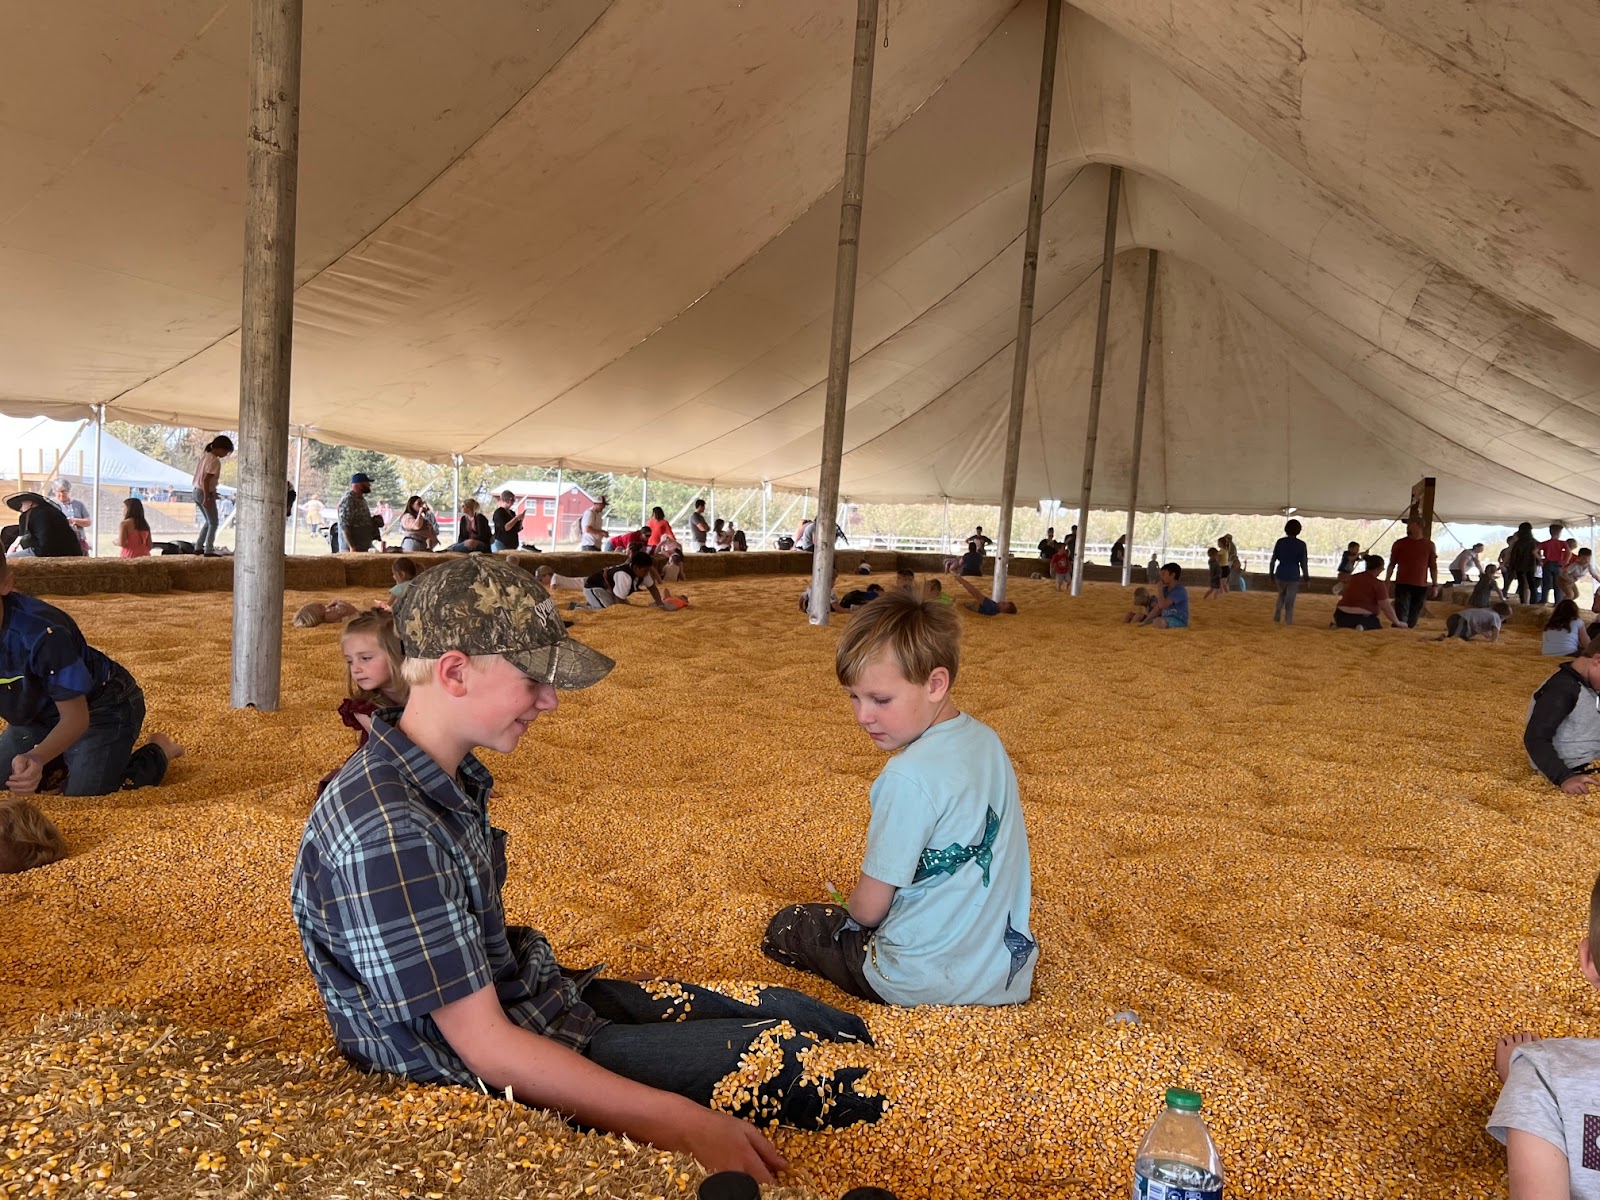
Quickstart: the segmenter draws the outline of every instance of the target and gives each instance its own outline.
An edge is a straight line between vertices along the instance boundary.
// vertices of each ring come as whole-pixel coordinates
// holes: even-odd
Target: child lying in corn
[[[1037,947],[1029,931],[1031,888],[1028,842],[1013,766],[995,731],[956,708],[950,691],[958,668],[960,623],[951,608],[894,591],[859,610],[838,642],[836,674],[849,693],[856,719],[880,749],[897,752],[873,783],[866,853],[855,889],[847,904],[796,904],[779,911],[770,921],[761,949],[779,963],[823,976],[845,991],[869,1001],[901,1005],[1014,1004],[1029,999]]]
[[[570,639],[549,595],[530,575],[499,558],[475,554],[425,572],[395,606],[408,701],[371,717],[370,736],[319,795],[310,814],[293,875],[291,901],[304,950],[340,1049],[359,1066],[426,1082],[485,1086],[593,1126],[692,1154],[710,1170],[740,1170],[767,1181],[785,1164],[751,1122],[813,1129],[878,1118],[885,1102],[854,1087],[865,1068],[820,1069],[808,1060],[821,1041],[871,1042],[861,1019],[784,988],[760,988],[750,1003],[679,981],[624,981],[564,968],[540,932],[509,923],[501,894],[507,875],[506,834],[489,823],[491,776],[471,751],[482,745],[508,755],[535,720],[557,709],[559,689],[579,689],[601,681],[613,661]]]

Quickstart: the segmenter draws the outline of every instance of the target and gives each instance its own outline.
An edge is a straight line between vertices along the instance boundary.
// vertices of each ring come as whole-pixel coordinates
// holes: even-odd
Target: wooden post
[[[240,465],[233,599],[232,706],[276,710],[280,700],[284,569],[283,507],[287,464],[293,319],[302,0],[252,0],[250,112],[247,140],[247,173],[241,337]]]
[[[852,339],[861,215],[863,198],[879,0],[857,0],[858,9],[841,203],[832,330],[820,466],[818,523],[832,522],[838,503]],[[835,545],[835,529],[814,529],[810,622],[814,625],[829,624]]]
[[[1130,483],[1129,507],[1125,530],[1124,555],[1121,583],[1125,588],[1130,584],[1133,555],[1133,543],[1137,506],[1146,405],[1150,343],[1152,335],[1153,309],[1157,278],[1157,251],[1151,248],[1148,252],[1147,279],[1142,331],[1140,365],[1138,382]]]
[[[996,533],[997,550],[991,597],[998,603],[1006,599],[1013,510],[1015,499],[1030,352],[1043,199],[1046,178],[1060,22],[1060,0],[1047,0],[1042,61],[1038,95],[1034,149],[1021,282],[999,516]]]
[[[1113,165],[1110,170],[1098,316],[1089,410],[1087,419],[1082,484],[1078,514],[1079,533],[1075,547],[1070,595],[1080,596],[1089,533],[1088,522],[1104,371],[1104,364],[1114,264],[1118,207],[1120,197],[1121,169]]]

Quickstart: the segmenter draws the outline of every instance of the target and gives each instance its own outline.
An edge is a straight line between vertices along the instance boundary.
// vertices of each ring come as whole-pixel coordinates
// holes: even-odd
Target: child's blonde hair
[[[1133,596],[1133,603],[1137,606],[1147,606],[1150,602],[1151,596],[1147,588],[1143,587],[1139,587],[1135,589]]]
[[[33,802],[23,798],[0,799],[0,875],[21,872],[57,861],[67,856],[66,844],[57,828]]]
[[[341,648],[350,635],[364,633],[372,635],[388,661],[390,670],[390,688],[397,691],[401,689],[404,678],[402,667],[404,655],[391,615],[375,610],[367,610],[350,619],[340,633]],[[350,697],[373,703],[384,703],[388,699],[380,693],[357,688],[351,681],[348,686]]]
[[[953,686],[959,665],[960,622],[951,608],[917,598],[905,592],[886,593],[856,611],[839,642],[836,651],[836,673],[841,685],[852,686],[879,653],[888,653],[907,682],[919,685],[926,682],[936,667],[946,668]]]

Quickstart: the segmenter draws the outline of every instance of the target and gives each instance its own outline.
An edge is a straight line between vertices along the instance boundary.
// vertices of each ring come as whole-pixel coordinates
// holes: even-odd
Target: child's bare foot
[[[169,762],[185,755],[185,749],[167,734],[157,732],[151,735],[149,739],[150,743],[159,746],[166,756]]]
[[[1495,1068],[1497,1076],[1502,1084],[1506,1081],[1509,1069],[1511,1056],[1516,1047],[1541,1040],[1536,1035],[1526,1030],[1500,1037],[1496,1044],[1495,1059]]]

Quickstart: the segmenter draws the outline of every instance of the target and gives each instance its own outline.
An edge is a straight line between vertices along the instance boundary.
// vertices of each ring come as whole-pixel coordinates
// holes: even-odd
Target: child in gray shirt
[[[1496,1069],[1504,1085],[1487,1125],[1490,1133],[1506,1144],[1511,1200],[1527,1197],[1600,1200],[1600,1040],[1565,1038],[1540,1039],[1525,1031],[1500,1038],[1496,1050]],[[1578,944],[1581,972],[1590,985],[1600,990],[1600,977],[1591,948],[1600,944],[1600,882],[1598,878],[1591,894],[1589,932]]]

